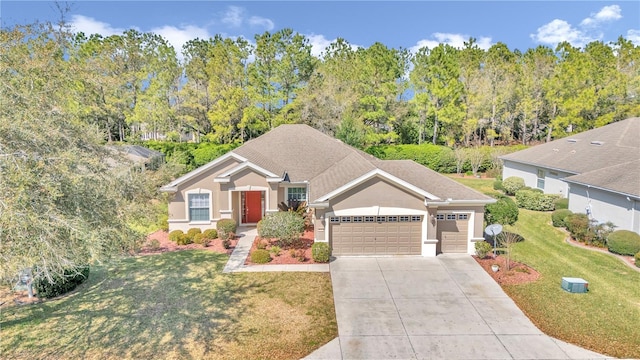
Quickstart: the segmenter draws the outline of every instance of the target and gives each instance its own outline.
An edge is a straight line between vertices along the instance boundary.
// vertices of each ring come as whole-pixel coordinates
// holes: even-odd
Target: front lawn
[[[513,227],[507,227],[507,231],[513,231],[525,237],[525,241],[514,245],[513,259],[531,266],[541,274],[540,279],[532,283],[517,285],[503,286],[505,291],[540,329],[547,334],[570,343],[601,353],[622,358],[640,358],[640,272],[633,270],[615,257],[605,254],[571,246],[564,241],[568,234],[551,226],[551,212],[538,212],[520,209],[519,219]],[[561,277],[578,277],[587,280],[589,284],[589,292],[585,294],[572,294],[561,289]],[[460,178],[450,176],[455,180],[491,196],[496,192],[492,187],[493,181],[486,179]]]
[[[229,256],[212,252],[193,250],[124,259],[108,265],[93,268],[89,280],[74,293],[59,299],[28,306],[2,306],[0,352],[4,359],[22,358],[161,359],[299,359],[337,336],[337,330],[330,277],[329,273],[255,273],[225,274],[221,272]]]
[[[550,213],[537,212],[520,209],[519,220],[512,229],[527,240],[514,246],[514,260],[528,264],[540,272],[542,277],[537,281],[529,284],[503,287],[506,292],[544,333],[560,339],[608,355],[624,358],[640,358],[640,272],[634,270],[615,257],[605,254],[571,246],[564,241],[568,234],[550,225]],[[561,289],[561,277],[576,277],[586,279],[589,284],[589,292],[585,294],[572,294]]]

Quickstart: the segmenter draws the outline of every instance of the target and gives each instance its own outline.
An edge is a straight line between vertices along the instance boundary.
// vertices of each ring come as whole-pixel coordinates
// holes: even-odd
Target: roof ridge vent
[[[571,143],[575,143],[579,140],[573,138],[569,138],[565,140],[568,142]]]
[[[605,143],[603,141],[595,140],[593,141],[591,141],[590,144],[593,145],[601,146]]]

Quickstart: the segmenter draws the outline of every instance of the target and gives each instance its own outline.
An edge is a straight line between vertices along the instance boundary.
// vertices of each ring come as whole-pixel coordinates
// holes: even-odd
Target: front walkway
[[[303,272],[329,272],[329,264],[305,264],[283,265],[245,265],[245,261],[253,244],[254,240],[257,235],[257,229],[254,227],[239,227],[238,232],[239,240],[236,246],[223,270],[224,273],[239,272],[275,272],[290,271]]]

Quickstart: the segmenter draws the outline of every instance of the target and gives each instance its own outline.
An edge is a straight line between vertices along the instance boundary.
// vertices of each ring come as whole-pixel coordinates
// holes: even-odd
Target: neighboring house
[[[146,169],[155,170],[164,163],[164,154],[160,152],[137,145],[113,145],[108,147],[115,150],[116,150],[123,154],[128,159],[143,170]]]
[[[233,218],[241,225],[254,225],[266,215],[278,211],[278,204],[305,201],[312,210],[316,241],[330,243],[333,255],[413,255],[434,256],[439,252],[474,253],[474,241],[483,241],[483,225],[484,205],[496,201],[410,160],[381,160],[349,146],[306,125],[282,125],[162,187],[161,191],[172,193],[169,208],[169,229],[213,228],[220,219]]]
[[[500,157],[504,161],[503,179],[513,176],[524,178],[526,186],[542,189],[545,193],[558,194],[569,199],[569,210],[578,213],[587,213],[599,223],[611,221],[619,229],[630,230],[640,234],[640,118],[634,117],[537,146]]]

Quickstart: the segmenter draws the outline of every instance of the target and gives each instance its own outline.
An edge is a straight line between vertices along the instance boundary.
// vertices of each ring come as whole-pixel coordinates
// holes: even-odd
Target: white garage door
[[[333,256],[361,255],[421,255],[422,216],[410,215],[394,216],[342,216],[330,218],[330,236]]]
[[[446,253],[467,253],[468,243],[468,224],[469,214],[437,214],[437,239],[439,239],[439,252]]]

